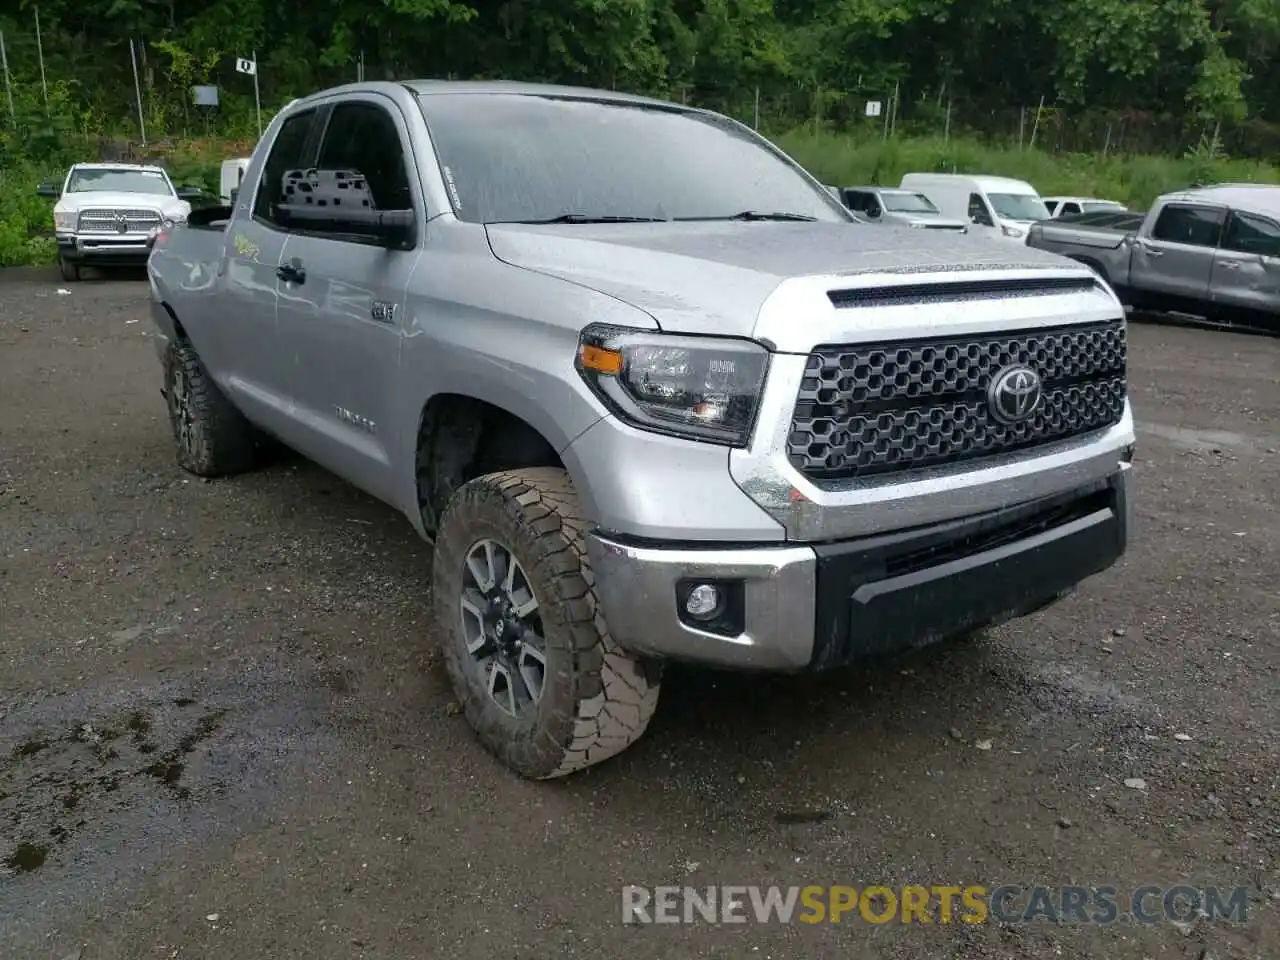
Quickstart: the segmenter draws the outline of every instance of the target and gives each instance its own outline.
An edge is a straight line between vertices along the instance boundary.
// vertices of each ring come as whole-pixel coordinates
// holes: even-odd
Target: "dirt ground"
[[[1125,560],[1058,606],[979,641],[817,678],[763,679],[685,670],[671,674],[649,735],[616,761],[561,783],[519,782],[481,751],[453,707],[426,615],[431,553],[402,518],[318,469],[296,459],[236,480],[202,483],[175,468],[140,278],[82,282],[67,288],[41,274],[0,275],[0,957],[95,960],[162,958],[350,960],[741,957],[756,958],[1201,958],[1280,958],[1280,340],[1135,323],[1131,330],[1132,395],[1139,426],[1135,540]],[[1248,886],[1249,918],[1244,924],[866,924],[623,925],[622,885],[786,884],[1027,884]]]

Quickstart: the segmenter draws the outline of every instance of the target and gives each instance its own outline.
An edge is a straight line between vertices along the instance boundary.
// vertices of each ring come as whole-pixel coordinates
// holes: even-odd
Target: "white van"
[[[1031,222],[1050,218],[1050,214],[1036,190],[1026,182],[1002,177],[977,175],[911,173],[902,178],[901,187],[924,193],[945,215],[972,223],[971,234],[1006,239],[1023,244]]]
[[[223,201],[230,204],[233,198],[233,192],[237,191],[242,182],[249,163],[249,158],[237,158],[223,161],[220,172],[220,196]]]

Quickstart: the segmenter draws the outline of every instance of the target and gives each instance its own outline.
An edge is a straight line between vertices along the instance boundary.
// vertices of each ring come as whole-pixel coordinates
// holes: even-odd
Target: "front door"
[[[296,424],[298,450],[382,499],[391,501],[397,489],[388,462],[400,425],[395,420],[395,396],[401,343],[407,310],[406,291],[419,257],[423,221],[420,215],[413,250],[396,250],[370,238],[315,228],[291,233],[282,256],[278,323]],[[394,102],[373,93],[345,97],[332,106],[320,144],[312,190],[341,192],[348,203],[353,189],[376,210],[423,210],[405,122]]]
[[[1261,312],[1276,318],[1280,313],[1280,224],[1270,218],[1234,210],[1229,217],[1221,246],[1216,254],[1211,281],[1211,293],[1213,301],[1227,307]]]
[[[1215,256],[1225,219],[1225,208],[1195,203],[1168,203],[1160,210],[1149,237],[1140,237],[1135,244],[1131,282],[1134,287],[1181,301],[1204,301],[1208,299],[1210,282]]]

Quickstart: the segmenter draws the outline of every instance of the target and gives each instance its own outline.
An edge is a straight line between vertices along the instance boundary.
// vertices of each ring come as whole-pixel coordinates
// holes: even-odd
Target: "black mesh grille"
[[[1115,424],[1122,418],[1126,393],[1127,345],[1123,319],[1095,324],[897,343],[820,346],[809,356],[788,439],[788,457],[794,466],[813,480],[847,479],[954,463],[1070,438]],[[985,393],[994,375],[1010,364],[1025,364],[1036,371],[1042,379],[1042,399],[1034,415],[1018,424],[1003,425],[990,414]]]

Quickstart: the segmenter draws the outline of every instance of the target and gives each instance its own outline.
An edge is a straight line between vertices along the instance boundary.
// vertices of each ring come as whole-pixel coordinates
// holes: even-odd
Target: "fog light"
[[[685,602],[686,610],[690,616],[699,619],[708,619],[714,616],[720,608],[721,602],[720,592],[715,586],[708,584],[700,584],[691,589]]]

